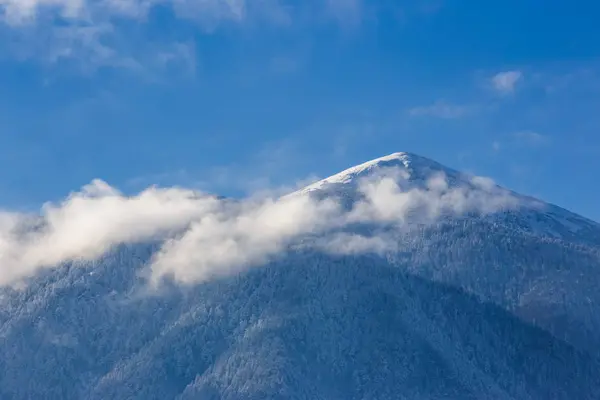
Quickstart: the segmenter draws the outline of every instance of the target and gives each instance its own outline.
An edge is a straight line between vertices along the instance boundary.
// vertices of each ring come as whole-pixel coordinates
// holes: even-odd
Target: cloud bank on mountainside
[[[133,196],[127,196],[100,180],[95,180],[57,204],[49,203],[43,206],[39,215],[8,212],[0,212],[0,285],[11,285],[33,276],[44,269],[56,267],[65,262],[98,259],[118,245],[155,240],[162,241],[162,246],[148,267],[152,281],[158,283],[165,276],[181,283],[196,283],[213,277],[237,272],[246,267],[266,262],[298,240],[309,235],[320,237],[315,243],[320,249],[336,253],[349,254],[392,251],[397,244],[390,232],[365,236],[346,229],[355,224],[382,224],[400,227],[414,222],[433,223],[443,216],[456,216],[468,213],[487,214],[519,206],[519,200],[507,191],[482,178],[472,178],[463,185],[450,186],[444,174],[433,174],[423,185],[414,185],[407,179],[407,170],[397,173],[375,174],[360,179],[352,195],[355,199],[350,209],[344,207],[338,196],[314,196],[308,192],[298,192],[288,196],[237,200],[222,199],[182,188],[165,188],[151,187]]]

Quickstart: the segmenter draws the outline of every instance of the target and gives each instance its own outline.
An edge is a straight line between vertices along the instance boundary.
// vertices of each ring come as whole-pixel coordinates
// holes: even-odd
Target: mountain
[[[597,306],[600,302],[600,292],[596,289],[600,284],[600,224],[548,203],[492,185],[496,195],[509,195],[517,201],[519,206],[483,215],[450,218],[414,228],[408,237],[422,240],[405,240],[399,252],[388,256],[397,264],[421,277],[461,288],[485,300],[495,303],[528,322],[539,326],[578,347],[600,354],[600,320]],[[348,169],[309,186],[301,191],[321,197],[336,196],[355,201],[361,194],[356,192],[360,180],[375,174],[378,178],[389,175],[386,170],[407,172],[402,184],[404,190],[423,187],[431,176],[442,173],[451,187],[474,187],[474,178],[420,156],[408,153],[395,153]]]
[[[383,212],[400,200],[411,206],[392,209],[406,214],[401,225],[386,218],[363,220],[299,238],[280,254],[239,272],[188,285],[167,282],[157,290],[149,288],[142,272],[159,248],[157,243],[122,244],[98,259],[82,262],[69,262],[37,275],[23,289],[0,288],[0,398],[5,399],[505,399],[600,399],[600,293],[600,225],[550,204],[524,196],[410,153],[396,153],[349,169],[290,195],[340,201],[350,213],[362,207],[374,191],[383,190]],[[380,251],[335,253],[322,246],[323,240],[339,234],[394,243]],[[427,219],[420,219],[423,203],[427,203]]]
[[[401,186],[405,190],[417,187],[424,187],[429,179],[437,174],[443,174],[449,187],[459,187],[474,188],[478,185],[491,185],[493,189],[503,194],[509,194],[517,199],[520,205],[517,213],[503,213],[504,223],[514,225],[513,228],[542,236],[547,236],[595,245],[600,245],[600,224],[548,203],[504,189],[479,177],[473,177],[442,165],[432,160],[410,153],[398,152],[352,167],[332,176],[312,184],[302,189],[299,193],[311,193],[321,195],[352,194],[356,197],[357,187],[361,180],[372,176],[381,177],[392,175],[396,176],[398,172],[406,173]]]

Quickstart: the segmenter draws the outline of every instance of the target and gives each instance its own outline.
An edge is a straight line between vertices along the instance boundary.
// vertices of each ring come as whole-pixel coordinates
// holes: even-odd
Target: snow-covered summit
[[[448,188],[458,187],[468,191],[475,190],[492,190],[496,195],[512,197],[520,206],[502,214],[503,222],[517,229],[537,235],[600,245],[600,224],[557,206],[528,196],[517,193],[496,184],[490,179],[470,175],[448,167],[428,158],[409,152],[396,152],[391,154],[356,165],[305,187],[291,195],[311,194],[322,198],[333,195],[352,200],[355,196],[355,190],[363,179],[377,179],[385,177],[402,177],[402,181],[398,182],[402,191],[415,188],[428,190],[430,178],[442,176]]]
[[[382,157],[371,160],[349,168],[329,177],[314,183],[301,190],[301,192],[308,192],[323,188],[332,185],[355,183],[361,178],[367,177],[375,173],[383,172],[385,169],[394,168],[404,171],[410,174],[411,180],[423,178],[435,172],[442,173],[452,180],[461,175],[456,171],[427,158],[408,152],[397,152]]]

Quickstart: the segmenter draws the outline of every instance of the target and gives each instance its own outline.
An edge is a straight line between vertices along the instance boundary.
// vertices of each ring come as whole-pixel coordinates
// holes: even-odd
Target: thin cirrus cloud
[[[444,119],[458,119],[473,114],[476,110],[474,106],[470,105],[466,105],[452,104],[442,100],[440,100],[431,105],[414,107],[408,110],[409,115],[416,117],[426,116]]]
[[[30,24],[43,22],[48,19],[74,23],[96,23],[120,18],[143,21],[154,7],[163,6],[171,6],[180,18],[212,20],[240,20],[245,17],[248,7],[245,0],[232,0],[228,1],[218,0],[195,1],[189,0],[176,1],[166,0],[126,0],[122,1],[114,0],[97,1],[89,0],[1,0],[2,14],[5,22],[15,27]]]
[[[344,25],[354,25],[360,22],[362,18],[363,8],[362,0],[326,0],[326,11],[337,20]]]
[[[524,145],[535,147],[543,146],[549,144],[550,140],[548,136],[542,134],[534,131],[524,130],[526,131],[520,131],[516,132],[512,135],[517,143]]]
[[[302,191],[281,197],[251,197],[244,200],[225,200],[182,188],[164,188],[150,187],[135,195],[127,196],[100,180],[96,180],[58,204],[47,203],[37,216],[6,211],[0,213],[0,285],[16,285],[46,269],[55,268],[65,262],[97,260],[119,245],[153,241],[163,243],[147,267],[151,283],[160,283],[164,277],[183,284],[192,284],[216,277],[238,272],[253,265],[260,265],[281,253],[302,238],[317,237],[313,243],[319,249],[334,253],[349,253],[380,252],[393,250],[397,244],[389,233],[366,236],[353,232],[351,227],[358,223],[393,225],[399,228],[417,220],[423,223],[435,222],[442,215],[459,215],[468,212],[490,213],[520,205],[519,201],[508,192],[495,186],[488,179],[472,178],[462,187],[449,187],[444,175],[433,175],[424,185],[414,186],[389,174],[378,179],[366,178],[358,184],[356,201],[350,210],[342,206],[335,196],[319,198]]]
[[[202,1],[186,0],[27,0],[0,0],[1,35],[6,39],[4,49],[20,59],[31,59],[52,65],[61,62],[70,62],[86,72],[92,72],[100,68],[107,67],[151,73],[175,67],[188,71],[195,70],[195,56],[194,39],[190,37],[173,39],[156,36],[151,40],[139,29],[139,25],[148,25],[150,13],[153,9],[169,7],[179,20],[188,22],[205,31],[210,31],[224,23],[241,23],[252,15],[258,14],[261,8],[243,0],[206,0]],[[269,1],[260,4],[271,6]]]
[[[492,146],[493,150],[498,152],[505,148],[523,147],[530,148],[539,148],[551,145],[551,138],[548,136],[535,131],[527,130],[515,132],[509,135],[504,141],[496,140],[492,142]]]
[[[195,35],[212,33],[224,25],[242,26],[248,23],[285,27],[297,18],[305,18],[305,7],[316,22],[324,15],[326,20],[347,24],[349,20],[360,20],[362,0],[319,0],[315,3],[292,7],[278,0],[100,0],[0,0],[0,34],[5,40],[5,52],[7,47],[21,59],[32,59],[53,65],[58,62],[73,62],[87,72],[106,67],[146,72],[159,71],[178,63],[186,70],[195,70]],[[153,29],[152,10],[169,9],[177,22],[187,28],[182,30],[184,37],[161,33],[148,35],[147,31]]]

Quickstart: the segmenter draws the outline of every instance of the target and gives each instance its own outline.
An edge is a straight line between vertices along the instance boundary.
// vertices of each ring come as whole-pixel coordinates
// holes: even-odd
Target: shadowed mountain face
[[[596,288],[600,283],[600,252],[598,246],[574,242],[551,236],[539,235],[516,229],[511,225],[516,217],[513,213],[487,218],[448,222],[424,229],[422,233],[424,239],[407,243],[402,252],[394,255],[395,262],[406,267],[409,271],[427,279],[452,285],[475,294],[480,298],[497,304],[528,322],[541,327],[580,348],[597,354],[600,343],[600,314],[597,306],[600,302],[600,295]]]
[[[10,318],[4,318],[0,359],[2,377],[0,384],[2,398],[44,398],[235,399],[284,398],[319,399],[405,398],[590,399],[600,390],[599,364],[589,355],[537,328],[532,327],[500,308],[459,290],[412,276],[376,257],[335,257],[319,254],[293,254],[272,264],[232,278],[207,283],[182,292],[174,289],[150,298],[122,284],[134,275],[114,271],[135,270],[131,249],[125,249],[87,269],[65,267],[48,280],[13,299]]]
[[[311,245],[313,236],[268,262],[235,275],[185,287],[167,284],[157,292],[148,290],[139,274],[157,250],[152,245],[123,246],[84,267],[69,264],[35,277],[24,290],[0,289],[0,398],[7,399],[440,399],[594,399],[599,397],[600,296],[596,289],[600,283],[600,230],[596,223],[551,205],[514,194],[520,206],[492,213],[439,218],[436,222],[398,227],[378,222],[345,227],[346,233],[382,237],[395,242],[394,250],[370,255],[334,255]],[[443,172],[450,186],[476,187],[483,184],[425,158],[399,153],[351,169],[308,187],[298,195],[345,199],[349,208],[358,201],[358,179],[374,174],[385,176],[393,166],[404,190],[423,187],[432,176]],[[487,186],[487,190],[505,190]]]

